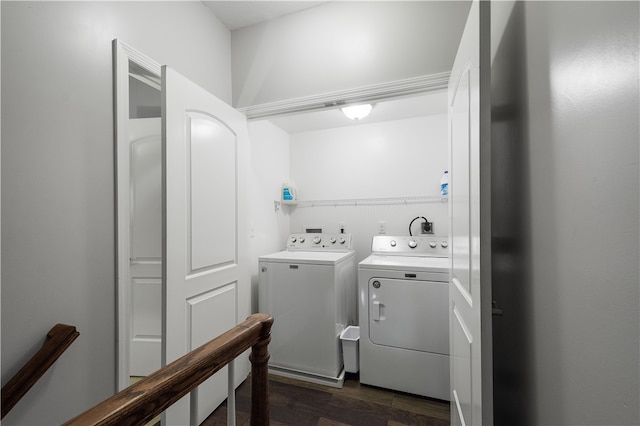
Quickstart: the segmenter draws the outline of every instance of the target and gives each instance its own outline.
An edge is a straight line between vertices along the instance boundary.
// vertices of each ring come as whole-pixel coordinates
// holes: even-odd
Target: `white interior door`
[[[131,301],[130,324],[130,376],[147,376],[161,367],[161,338],[162,286],[161,273],[162,255],[161,232],[162,228],[161,141],[161,118],[129,119],[129,157],[130,161],[129,174],[129,249],[130,293],[128,297]]]
[[[116,243],[117,251],[117,342],[118,350],[117,381],[119,391],[130,386],[130,375],[144,375],[160,366],[161,352],[161,265],[162,261],[161,226],[161,125],[159,116],[160,106],[160,65],[134,49],[118,40],[114,40],[116,129],[117,225]],[[156,119],[131,119],[138,115],[136,108],[143,105],[157,107]],[[142,86],[149,86],[142,93],[158,92],[150,97],[132,89],[131,84],[134,80]]]
[[[247,171],[243,167],[248,164],[248,138],[245,116],[168,67],[162,67],[163,161],[163,291],[163,364],[169,363],[232,327],[250,314],[250,278],[247,258],[248,240],[246,219],[245,178]],[[179,401],[166,412],[165,424],[176,425],[199,424],[227,397],[227,374],[222,371],[199,387],[197,391]],[[246,355],[235,362],[236,385],[247,376],[249,367]]]
[[[492,423],[491,382],[491,357],[490,265],[488,257],[491,251],[485,248],[489,242],[485,236],[488,230],[487,212],[488,200],[483,189],[489,173],[489,157],[485,155],[487,148],[485,110],[481,107],[488,75],[485,71],[483,57],[488,26],[488,2],[473,1],[452,71],[449,84],[450,154],[450,178],[451,276],[449,296],[451,371],[451,409],[453,425],[476,425]]]

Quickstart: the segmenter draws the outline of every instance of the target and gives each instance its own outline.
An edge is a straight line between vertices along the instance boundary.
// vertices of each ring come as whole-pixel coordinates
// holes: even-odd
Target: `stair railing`
[[[248,349],[251,348],[249,359],[251,363],[251,426],[269,425],[268,378],[268,346],[273,318],[267,314],[253,314],[240,324],[221,335],[86,411],[63,424],[69,426],[111,425],[142,425],[152,420],[181,398]]]
[[[10,411],[47,371],[74,341],[80,334],[74,326],[63,324],[56,324],[47,334],[44,342],[41,348],[1,389],[1,419]]]

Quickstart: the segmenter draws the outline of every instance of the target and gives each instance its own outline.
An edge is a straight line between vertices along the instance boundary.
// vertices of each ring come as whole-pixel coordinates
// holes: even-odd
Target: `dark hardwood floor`
[[[376,426],[428,425],[441,426],[450,425],[449,402],[422,397],[359,384],[358,375],[348,374],[342,389],[338,389],[273,375],[269,379],[270,409],[270,424],[274,426],[289,425],[302,426],[306,425],[331,426],[361,425]],[[248,379],[236,390],[236,412],[237,426],[249,425],[249,404],[250,380]],[[225,401],[212,415],[203,422],[201,426],[219,426],[226,425],[227,406]]]

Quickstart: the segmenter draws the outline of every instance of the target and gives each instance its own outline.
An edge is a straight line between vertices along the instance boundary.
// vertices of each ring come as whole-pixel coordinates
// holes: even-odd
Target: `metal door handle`
[[[495,316],[503,316],[503,309],[499,306],[495,300],[493,301],[492,302],[492,315]]]

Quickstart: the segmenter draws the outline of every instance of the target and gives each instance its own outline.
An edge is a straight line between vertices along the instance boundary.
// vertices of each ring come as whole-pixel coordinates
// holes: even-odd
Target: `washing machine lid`
[[[372,254],[368,257],[359,263],[359,269],[366,269],[387,270],[402,271],[423,271],[445,273],[449,273],[449,258],[437,257],[411,256],[385,255]]]
[[[335,265],[355,256],[355,252],[352,250],[347,252],[333,252],[317,251],[313,252],[307,251],[283,251],[270,254],[259,257],[259,262],[284,263],[312,264],[323,265]]]

